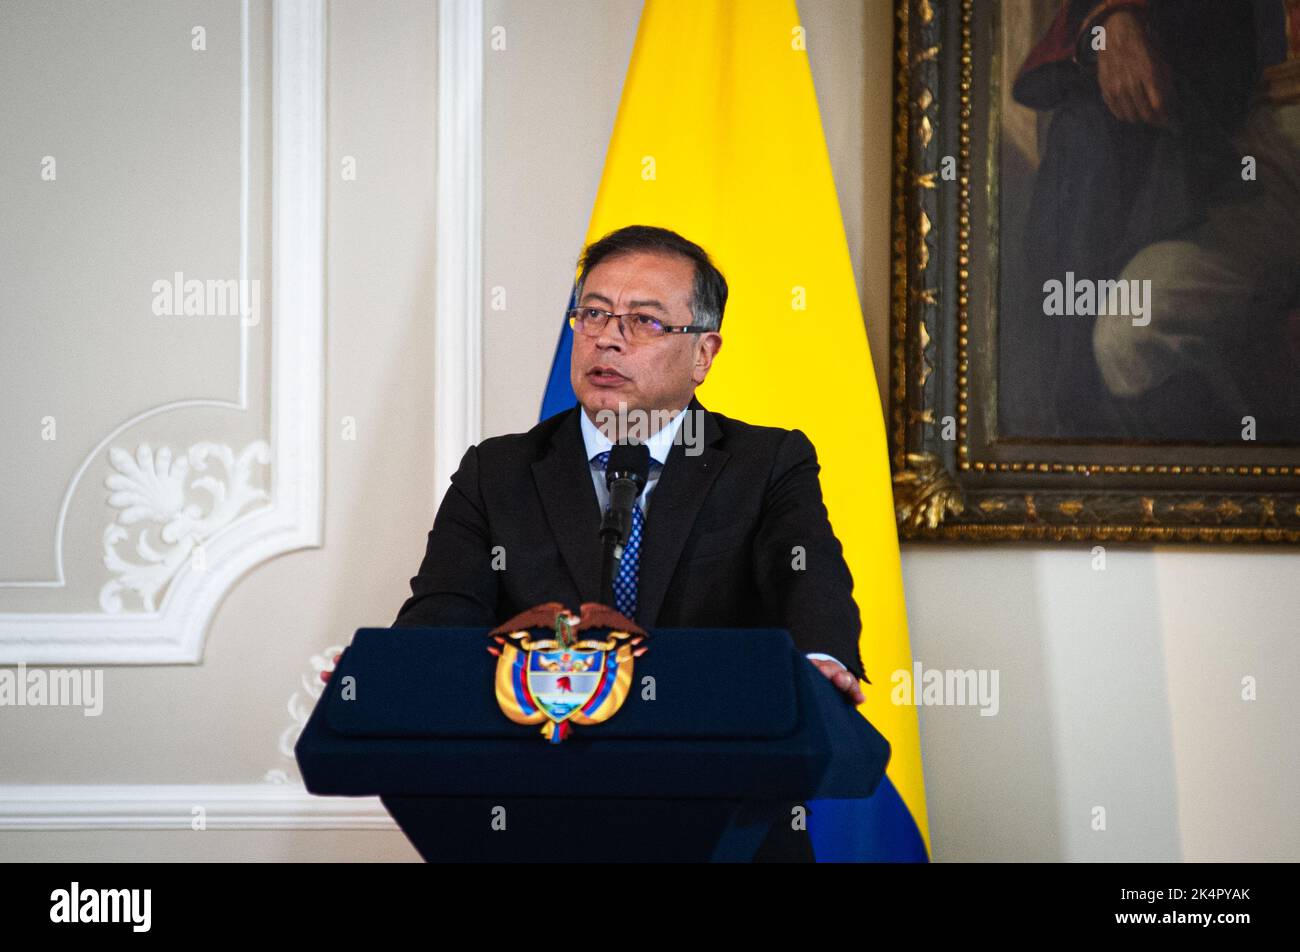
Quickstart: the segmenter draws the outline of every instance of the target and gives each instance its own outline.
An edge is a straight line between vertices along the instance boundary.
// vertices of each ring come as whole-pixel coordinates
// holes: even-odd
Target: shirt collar
[[[673,419],[648,439],[646,443],[653,461],[661,465],[665,465],[669,453],[685,416],[684,410],[678,412]],[[584,409],[579,406],[578,410],[587,457],[589,461],[601,453],[610,450],[613,445],[612,441],[592,422]]]

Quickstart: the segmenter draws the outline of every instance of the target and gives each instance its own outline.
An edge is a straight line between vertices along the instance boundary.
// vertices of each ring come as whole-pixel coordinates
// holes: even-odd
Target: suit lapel
[[[553,434],[550,453],[532,464],[533,475],[548,523],[582,601],[598,601],[601,569],[601,547],[598,533],[601,516],[581,433],[578,414],[583,411],[576,407]]]
[[[721,430],[713,415],[693,397],[685,412],[698,414],[703,423],[703,452],[696,456],[687,456],[685,439],[674,443],[651,497],[638,569],[638,596],[637,623],[647,628],[654,627],[682,550],[702,507],[709,489],[730,454],[711,445],[721,438]],[[599,551],[595,562],[599,571]]]
[[[654,626],[684,546],[698,516],[708,491],[730,454],[712,445],[722,437],[714,415],[693,399],[685,412],[698,414],[703,426],[703,452],[696,456],[687,456],[685,439],[674,443],[653,492],[638,566],[638,623],[647,628]],[[548,454],[531,466],[546,518],[581,601],[600,601],[601,547],[598,532],[601,516],[581,433],[578,406],[555,431]]]

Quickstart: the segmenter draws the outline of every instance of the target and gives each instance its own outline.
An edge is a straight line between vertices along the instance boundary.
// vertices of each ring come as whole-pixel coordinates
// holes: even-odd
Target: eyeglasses
[[[589,337],[597,337],[602,333],[611,317],[617,319],[623,337],[628,341],[643,342],[655,340],[669,334],[709,332],[709,328],[697,325],[674,325],[666,324],[654,317],[643,313],[617,314],[593,307],[580,307],[569,310],[567,314],[569,324],[575,331]]]

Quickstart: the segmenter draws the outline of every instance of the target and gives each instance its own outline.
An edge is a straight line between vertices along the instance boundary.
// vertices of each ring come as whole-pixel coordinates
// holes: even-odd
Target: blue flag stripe
[[[567,311],[576,306],[576,281],[566,311],[566,317],[561,326],[561,331],[541,408],[540,420],[545,420],[556,414],[572,408],[577,402],[570,380],[570,367],[573,337],[573,333],[567,322]]]
[[[818,862],[928,862],[929,858],[922,836],[909,810],[886,775],[870,798],[846,800],[813,800],[808,803],[808,827],[813,843],[814,853]]]

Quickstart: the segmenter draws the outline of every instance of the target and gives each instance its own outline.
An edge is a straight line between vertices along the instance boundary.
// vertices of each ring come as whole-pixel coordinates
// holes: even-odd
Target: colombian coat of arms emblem
[[[534,607],[491,631],[488,651],[497,657],[495,691],[499,706],[508,719],[521,724],[542,724],[541,734],[551,743],[560,743],[570,735],[573,725],[585,726],[601,723],[618,711],[631,688],[635,658],[645,653],[646,632],[614,609],[598,603],[584,603],[576,615],[556,601]]]

